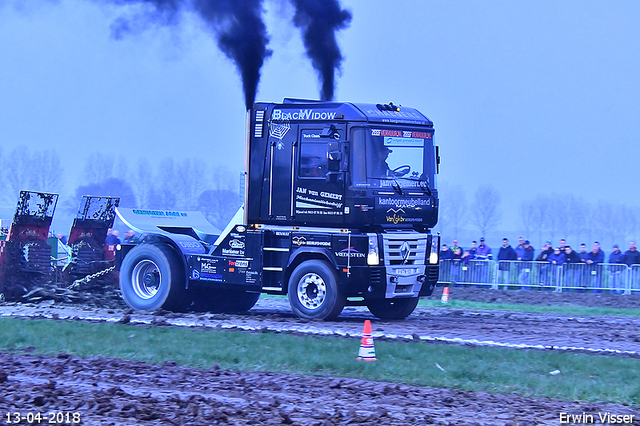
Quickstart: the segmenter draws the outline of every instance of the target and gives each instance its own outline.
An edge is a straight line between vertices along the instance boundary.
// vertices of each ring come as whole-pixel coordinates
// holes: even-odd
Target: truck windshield
[[[395,185],[406,187],[423,186],[425,182],[431,184],[435,168],[435,156],[433,144],[433,133],[408,128],[396,127],[373,127],[369,128],[352,128],[352,156],[353,172],[352,181],[354,186],[384,187]]]

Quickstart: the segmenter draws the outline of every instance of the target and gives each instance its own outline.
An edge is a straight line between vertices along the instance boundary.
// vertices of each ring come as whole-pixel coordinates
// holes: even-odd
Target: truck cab
[[[387,319],[404,318],[414,310],[420,297],[431,295],[438,278],[439,238],[429,232],[438,221],[438,198],[436,180],[439,164],[438,148],[434,144],[434,124],[416,109],[387,104],[363,104],[285,99],[283,103],[256,103],[247,113],[244,207],[221,234],[208,239],[183,229],[186,225],[139,229],[129,220],[129,226],[151,236],[147,243],[165,245],[178,254],[165,257],[181,258],[180,273],[164,272],[165,277],[184,276],[179,293],[184,306],[189,303],[188,293],[199,294],[194,298],[208,308],[218,308],[222,299],[247,301],[231,305],[249,309],[259,293],[287,294],[294,314],[304,318],[334,318],[345,305],[366,305],[375,316]],[[166,307],[164,303],[136,304],[136,294],[146,295],[144,288],[139,292],[125,291],[133,283],[139,287],[147,280],[151,289],[163,286],[158,272],[148,263],[146,269],[136,268],[135,259],[128,262],[125,256],[120,277],[125,300],[133,307]]]

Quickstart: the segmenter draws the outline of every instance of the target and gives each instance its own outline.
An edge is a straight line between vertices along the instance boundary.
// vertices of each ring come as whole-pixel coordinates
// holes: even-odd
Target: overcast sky
[[[543,192],[572,193],[592,202],[599,200],[638,205],[638,184],[640,101],[640,1],[428,1],[344,0],[340,3],[353,14],[352,24],[337,36],[344,58],[341,75],[337,78],[336,99],[359,102],[394,103],[418,108],[434,121],[442,158],[440,182],[464,185],[469,200],[479,185],[493,183],[502,196],[504,223],[516,226],[518,204]],[[5,156],[15,146],[26,145],[32,148],[56,146],[63,157],[68,190],[76,189],[85,154],[96,151],[130,158],[197,157],[241,171],[244,157],[245,110],[241,82],[232,63],[224,57],[198,17],[183,14],[177,26],[152,26],[115,40],[111,24],[126,11],[103,0],[0,0],[0,145]],[[305,57],[299,30],[290,24],[292,11],[285,1],[265,0],[265,18],[273,54],[263,66],[257,100],[280,101],[285,97],[319,98],[319,82],[309,60]]]

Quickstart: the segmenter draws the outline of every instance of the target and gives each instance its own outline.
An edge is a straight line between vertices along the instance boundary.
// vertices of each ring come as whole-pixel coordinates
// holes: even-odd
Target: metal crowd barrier
[[[475,286],[483,288],[506,289],[543,290],[561,292],[571,291],[576,292],[609,292],[617,294],[625,294],[640,293],[640,265],[611,264],[605,263],[597,264],[575,263],[556,265],[545,262],[471,260],[470,261],[445,259],[440,261],[440,273],[438,282],[443,285],[464,286]]]

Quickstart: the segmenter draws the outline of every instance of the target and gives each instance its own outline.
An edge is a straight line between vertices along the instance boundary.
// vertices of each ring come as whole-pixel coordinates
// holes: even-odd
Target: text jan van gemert
[[[561,412],[559,416],[560,424],[594,424],[597,422],[603,424],[632,424],[637,415],[625,415],[613,414],[609,412],[599,413],[595,414],[595,415],[583,413],[579,414],[573,414]]]

